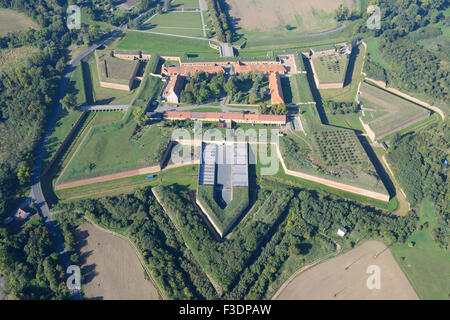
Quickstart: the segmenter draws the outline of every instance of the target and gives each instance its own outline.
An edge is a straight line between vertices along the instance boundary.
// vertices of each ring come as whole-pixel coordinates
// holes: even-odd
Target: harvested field
[[[230,14],[232,18],[237,20],[240,27],[247,30],[257,30],[261,32],[273,30],[279,28],[284,28],[288,25],[295,31],[299,33],[304,33],[321,31],[333,28],[337,25],[333,18],[333,11],[342,3],[346,3],[347,7],[351,7],[353,2],[349,0],[304,0],[300,1],[292,0],[280,0],[276,1],[270,0],[228,0],[226,1],[230,6]]]
[[[354,249],[349,252],[318,265],[294,278],[294,280],[287,285],[276,298],[287,300],[303,300],[330,299],[349,300],[353,299],[372,300],[383,300],[387,299],[400,300],[419,299],[410,284],[393,257],[390,250],[382,243],[377,241],[369,241]],[[367,280],[374,273],[367,273],[368,267],[373,265],[378,266],[380,271],[380,289],[368,289],[367,284]],[[376,259],[373,256],[380,253]]]
[[[415,123],[429,116],[430,111],[402,98],[367,83],[363,82],[360,87],[359,99],[363,105],[363,115],[361,119],[373,132],[368,132],[375,140],[380,139],[394,132],[398,131]]]
[[[86,298],[94,299],[115,300],[153,300],[160,299],[157,290],[151,282],[144,277],[144,270],[140,263],[135,250],[128,241],[127,241],[107,232],[103,231],[91,224],[84,224],[77,228],[76,238],[79,248],[82,264],[81,268],[82,274],[83,289]]]
[[[10,32],[21,30],[29,27],[37,30],[39,27],[34,21],[29,18],[24,14],[12,10],[6,9],[0,9],[0,37],[4,36]]]

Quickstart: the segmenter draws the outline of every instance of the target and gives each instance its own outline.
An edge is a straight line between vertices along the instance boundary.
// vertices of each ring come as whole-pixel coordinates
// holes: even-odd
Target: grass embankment
[[[117,46],[116,49],[131,50],[140,50],[153,53],[157,52],[161,55],[174,56],[182,57],[186,55],[189,57],[219,57],[218,51],[209,47],[208,41],[184,38],[180,37],[173,37],[134,31],[129,31],[123,39]]]
[[[198,186],[197,199],[202,205],[209,217],[219,229],[222,234],[227,232],[235,220],[249,204],[249,192],[248,187],[233,187],[233,200],[223,209],[218,205],[214,198],[214,186],[204,185]]]

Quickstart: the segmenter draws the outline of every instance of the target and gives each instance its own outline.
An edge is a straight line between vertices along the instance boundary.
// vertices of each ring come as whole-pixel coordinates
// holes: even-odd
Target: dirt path
[[[287,300],[297,300],[334,299],[347,300],[351,299],[376,300],[392,299],[395,300],[418,299],[417,295],[410,284],[393,257],[389,249],[382,243],[378,241],[369,241],[356,248],[344,254],[322,263],[302,273],[293,280],[283,289],[276,299]],[[377,269],[379,272],[380,288],[369,289],[367,285],[369,277],[374,276],[374,271],[370,271],[369,267]]]
[[[160,297],[157,290],[151,281],[145,279],[143,268],[135,250],[128,241],[108,232],[104,231],[100,228],[87,222],[76,229],[76,237],[82,263],[81,267],[83,279],[83,290],[86,298],[91,299],[118,300],[156,300]]]

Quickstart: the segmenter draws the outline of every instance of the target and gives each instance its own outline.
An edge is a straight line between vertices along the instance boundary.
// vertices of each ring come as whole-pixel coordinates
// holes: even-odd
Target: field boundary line
[[[142,266],[149,277],[150,280],[158,293],[159,297],[163,300],[167,300],[165,296],[162,292],[158,285],[157,285],[148,268],[141,256],[140,252],[133,242],[127,237],[108,229],[103,228],[85,215],[83,217],[90,223],[95,227],[100,230],[120,238],[127,241],[134,248],[136,256],[137,256]]]

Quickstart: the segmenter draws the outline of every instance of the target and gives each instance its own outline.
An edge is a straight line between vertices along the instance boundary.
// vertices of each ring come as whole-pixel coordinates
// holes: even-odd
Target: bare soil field
[[[77,229],[76,236],[79,252],[81,259],[82,284],[85,297],[89,299],[120,300],[154,300],[159,299],[158,292],[152,283],[144,278],[144,270],[140,263],[135,250],[129,242],[114,235],[101,230],[92,224],[87,223],[82,225]]]
[[[233,19],[237,19],[239,26],[245,29],[250,30],[268,31],[280,26],[285,26],[288,24],[297,31],[302,33],[306,33],[310,31],[317,31],[316,29],[321,27],[325,30],[336,26],[337,25],[333,18],[333,12],[341,3],[345,3],[351,9],[353,1],[347,0],[280,0],[276,1],[270,0],[226,0],[230,7],[230,14]]]
[[[390,250],[382,243],[377,241],[368,241],[355,249],[318,265],[302,273],[286,286],[276,298],[282,300],[300,300],[333,299],[348,300],[352,299],[371,300],[401,300],[418,299],[417,295],[410,284],[393,257]],[[380,289],[368,289],[367,284],[368,278],[374,275],[372,270],[371,274],[367,272],[369,266],[378,266],[380,273]],[[373,257],[378,254],[377,258]]]

